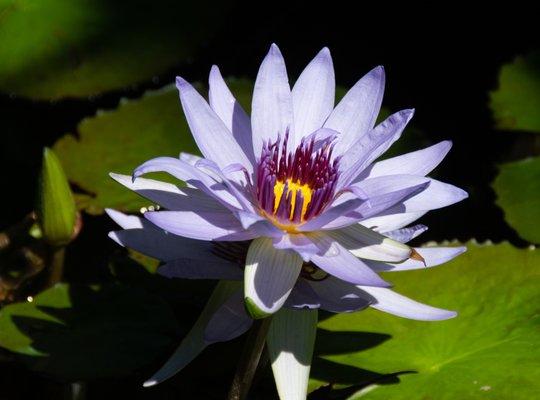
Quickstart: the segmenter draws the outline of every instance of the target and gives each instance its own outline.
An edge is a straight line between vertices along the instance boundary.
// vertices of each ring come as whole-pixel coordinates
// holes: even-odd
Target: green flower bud
[[[77,210],[74,199],[65,174],[59,160],[53,151],[49,148],[45,148],[43,154],[43,162],[41,175],[39,193],[38,216],[44,240],[52,245],[59,246],[65,245],[71,241],[74,236]]]

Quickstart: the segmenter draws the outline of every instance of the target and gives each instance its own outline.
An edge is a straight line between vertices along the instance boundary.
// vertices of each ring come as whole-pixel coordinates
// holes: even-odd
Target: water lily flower
[[[158,272],[169,277],[221,280],[197,323],[170,361],[146,384],[151,385],[166,379],[187,364],[209,343],[233,339],[248,330],[254,320],[274,315],[266,340],[279,393],[282,399],[302,399],[306,396],[309,363],[297,361],[311,359],[318,308],[333,312],[351,312],[370,307],[403,317],[421,320],[441,320],[453,317],[456,313],[421,304],[394,292],[378,271],[402,271],[439,265],[464,252],[464,248],[426,247],[414,248],[405,244],[427,229],[424,225],[408,226],[429,211],[450,205],[467,197],[464,191],[454,186],[426,177],[444,158],[451,146],[449,140],[397,157],[375,162],[400,136],[415,110],[398,111],[376,126],[383,95],[385,78],[382,66],[375,68],[358,81],[335,107],[334,70],[329,50],[324,47],[308,65],[290,90],[284,59],[277,46],[272,45],[259,70],[254,87],[251,117],[247,115],[228,88],[217,67],[210,71],[208,103],[184,78],[176,78],[183,110],[202,157],[182,153],[179,158],[161,157],[150,160],[135,169],[132,177],[111,173],[113,179],[162,207],[159,211],[147,211],[142,218],[108,210],[109,215],[124,229],[109,234],[117,243],[164,261]],[[144,174],[157,171],[166,172],[187,183],[186,187],[144,178]]]

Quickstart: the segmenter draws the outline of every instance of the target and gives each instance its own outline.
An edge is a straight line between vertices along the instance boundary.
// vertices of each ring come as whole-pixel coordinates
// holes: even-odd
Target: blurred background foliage
[[[156,388],[144,389],[140,385],[166,360],[195,320],[211,290],[213,283],[170,280],[155,275],[156,261],[116,247],[106,236],[114,226],[102,212],[107,206],[132,213],[149,204],[108,178],[109,171],[129,174],[134,167],[151,157],[197,151],[183,117],[173,81],[180,74],[204,92],[211,64],[218,64],[241,103],[249,110],[253,79],[270,42],[278,42],[285,56],[292,82],[322,45],[331,47],[340,95],[374,65],[384,64],[388,81],[383,113],[412,106],[418,110],[411,126],[390,153],[394,155],[451,138],[455,147],[434,175],[468,190],[470,198],[461,204],[431,213],[420,221],[431,227],[415,244],[466,243],[470,251],[449,264],[432,270],[409,272],[388,277],[402,292],[429,303],[461,312],[456,320],[430,324],[404,320],[373,311],[334,316],[322,315],[310,385],[312,399],[453,399],[460,398],[531,399],[540,393],[540,342],[538,322],[540,217],[540,46],[531,11],[516,6],[477,15],[456,3],[444,10],[369,4],[356,11],[344,3],[330,10],[307,11],[306,7],[276,3],[250,15],[254,3],[224,2],[65,0],[0,0],[0,176],[2,187],[0,211],[0,399],[97,399],[129,396],[142,399],[196,398],[223,399],[244,338],[211,347],[179,375]],[[38,185],[46,145],[62,164],[55,176],[67,176],[75,197],[37,201],[47,185]],[[56,216],[71,223],[74,230],[67,247],[50,244],[46,219],[37,219],[45,206],[74,202],[78,211],[75,216]],[[252,396],[255,400],[277,398],[268,366],[257,376]]]

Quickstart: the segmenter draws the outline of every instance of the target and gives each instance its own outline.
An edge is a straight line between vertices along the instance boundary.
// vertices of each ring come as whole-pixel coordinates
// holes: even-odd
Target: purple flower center
[[[302,223],[319,214],[333,198],[338,176],[338,169],[339,157],[332,161],[333,144],[331,139],[317,142],[316,137],[312,136],[308,139],[303,138],[301,142],[294,152],[289,152],[287,148],[289,132],[287,131],[282,142],[280,134],[275,142],[264,142],[257,171],[256,194],[260,209],[263,214],[273,220],[277,225],[286,230],[294,230],[294,226]]]

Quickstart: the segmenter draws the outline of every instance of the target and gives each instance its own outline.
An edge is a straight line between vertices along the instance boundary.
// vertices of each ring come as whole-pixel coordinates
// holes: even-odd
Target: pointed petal
[[[179,159],[193,166],[194,166],[199,160],[204,159],[200,156],[185,152],[180,152]]]
[[[400,174],[425,176],[431,172],[444,158],[452,147],[452,142],[447,140],[434,145],[427,148],[412,152],[399,156],[380,161],[375,163],[362,172],[356,180],[362,180],[380,176]]]
[[[131,176],[112,173],[109,174],[114,180],[138,194],[163,207],[170,210],[189,210],[195,203],[197,209],[213,210],[218,209],[227,210],[224,206],[219,203],[212,197],[200,190],[186,187],[181,188],[176,185],[151,179],[139,178],[133,181]]]
[[[237,241],[253,239],[255,234],[244,229],[236,218],[229,212],[210,212],[202,211],[198,212],[184,211],[158,211],[144,213],[145,218],[157,226],[173,234],[199,240]]]
[[[320,251],[319,250],[318,246],[313,243],[306,235],[302,234],[296,234],[288,233],[278,238],[273,239],[273,244],[275,249],[282,250],[293,250],[299,254],[302,258],[306,262],[310,260],[312,255]]]
[[[429,185],[426,189],[404,201],[401,205],[396,206],[396,210],[399,206],[400,211],[408,213],[422,211],[427,211],[445,207],[454,204],[467,198],[468,197],[468,193],[458,187],[432,179],[430,179]],[[388,210],[388,214],[392,214],[392,210]]]
[[[402,243],[406,243],[413,239],[417,237],[428,229],[428,227],[421,224],[405,228],[398,229],[382,233],[386,236],[394,240],[398,241]]]
[[[366,287],[360,286],[360,288],[369,294],[375,300],[371,307],[394,315],[410,319],[424,321],[429,321],[444,320],[452,318],[456,316],[457,312],[437,308],[417,302],[399,294],[389,289],[383,288]]]
[[[329,222],[318,229],[331,230],[340,229],[357,223],[367,218],[384,213],[396,205],[400,206],[406,200],[425,190],[429,183],[427,182],[415,186],[407,187],[398,190],[369,197],[367,201],[361,202],[359,206],[355,209],[337,216],[334,220]],[[357,189],[365,195],[361,188],[357,187],[354,191]]]
[[[361,221],[360,224],[364,226],[374,230],[378,232],[385,232],[401,228],[408,225],[413,222],[422,217],[427,211],[422,211],[420,212],[402,213],[372,217]]]
[[[148,224],[144,219],[138,216],[134,215],[128,215],[118,211],[111,209],[105,209],[105,211],[111,219],[124,229],[140,229],[144,227],[144,226]]]
[[[195,167],[205,172],[219,183],[226,187],[230,194],[234,196],[243,209],[250,212],[254,212],[254,206],[250,200],[251,196],[250,194],[248,198],[248,192],[245,188],[226,176],[226,173],[214,162],[212,160],[202,159],[195,164]],[[230,164],[225,170],[234,169],[238,165],[232,165],[232,169]]]
[[[270,238],[257,238],[251,244],[248,251],[244,276],[244,288],[246,307],[253,318],[263,318],[278,311],[286,301],[299,275],[303,261],[295,252],[283,250],[276,250],[273,246]]]
[[[324,126],[335,130],[341,133],[340,140],[337,144],[335,150],[335,154],[343,154],[360,138],[373,128],[380,110],[381,105],[384,92],[385,79],[385,75],[383,67],[379,66],[370,71],[363,77],[349,90],[330,115]]]
[[[175,352],[160,370],[159,370],[149,379],[144,383],[143,387],[150,387],[169,379],[181,370],[193,360],[207,345],[203,339],[203,334],[209,321],[221,305],[235,292],[242,286],[237,282],[221,281],[219,282],[194,326],[183,340]]]
[[[284,59],[278,47],[274,44],[272,44],[269,51],[261,65],[256,79],[252,102],[252,113],[251,118],[253,138],[253,146],[254,154],[256,158],[260,157],[261,152],[263,145],[263,141],[275,141],[280,133],[282,138],[288,128],[290,132],[290,146],[294,149],[293,114],[292,97],[288,80]]]
[[[176,77],[176,84],[180,94],[180,98],[185,115],[195,140],[202,153],[205,157],[217,163],[220,167],[224,167],[232,163],[239,162],[247,168],[252,168],[251,163],[223,122],[211,108],[206,101],[196,90],[193,86],[180,77]],[[222,150],[227,148],[227,152]]]
[[[328,232],[329,235],[352,253],[356,257],[379,261],[394,262],[401,262],[409,258],[411,254],[411,247],[389,238],[359,224],[355,224],[342,229]]]
[[[386,175],[361,181],[352,185],[360,188],[367,194],[369,198],[383,194],[389,191],[396,191],[408,188],[420,187],[421,184],[426,186],[417,193],[405,199],[395,206],[387,209],[383,214],[407,213],[432,210],[448,206],[462,200],[469,196],[466,192],[455,186],[426,177],[411,175]]]
[[[308,232],[323,229],[335,229],[340,227],[341,216],[342,217],[352,211],[357,209],[366,201],[361,199],[351,199],[336,205],[332,205],[320,215],[299,226],[297,229],[302,232]],[[358,221],[356,220],[350,223]]]
[[[327,311],[336,313],[351,312],[357,311],[366,308],[372,303],[359,288],[350,283],[331,276],[325,279],[320,281],[310,281],[309,284],[319,298],[321,303],[320,307]]]
[[[360,138],[344,153],[340,163],[340,169],[342,172],[340,179],[340,187],[346,187],[370,164],[388,149],[399,137],[414,114],[414,110],[409,109],[394,113],[376,127]]]
[[[275,381],[280,399],[285,400],[305,400],[307,395],[307,389],[315,339],[318,316],[317,310],[296,310],[282,309],[273,317],[267,337],[267,345]]]
[[[410,175],[394,175],[381,176],[364,180],[354,184],[350,187],[356,187],[361,189],[366,195],[369,198],[404,189],[417,186],[418,185],[430,183],[431,178],[427,178],[422,176]]]
[[[385,287],[389,285],[366,265],[363,261],[359,259],[329,235],[320,233],[309,235],[309,238],[321,249],[319,254],[312,255],[311,260],[317,266],[329,274],[346,281],[356,284]]]
[[[246,312],[243,300],[243,293],[241,289],[230,296],[228,300],[216,311],[208,323],[204,332],[204,341],[208,344],[227,341],[231,340],[241,335],[251,327],[253,321]]]
[[[446,263],[466,251],[466,247],[426,247],[422,248],[413,248],[424,260],[424,262],[418,260],[410,259],[398,264],[383,263],[374,261],[369,263],[371,268],[376,271],[403,271],[419,269],[424,269],[427,267],[434,267]]]
[[[224,123],[228,130],[233,136],[253,166],[255,165],[255,159],[253,151],[251,128],[251,124],[250,119],[240,104],[232,94],[224,80],[217,66],[213,66],[210,73],[209,82],[209,102],[211,107]]]
[[[133,175],[133,180],[147,173],[156,172],[166,172],[178,179],[184,181],[190,185],[203,191],[220,202],[226,207],[230,209],[241,209],[241,206],[237,199],[233,196],[223,184],[217,182],[211,177],[199,169],[185,161],[170,157],[160,157],[149,160],[135,169]]]
[[[304,70],[296,82],[292,90],[292,101],[293,105],[296,143],[300,143],[300,140],[323,126],[323,124],[333,109],[335,97],[335,78],[333,65],[329,49],[325,47],[320,51]]]
[[[419,178],[422,179],[428,179],[429,183],[425,189],[397,204],[385,210],[383,214],[388,215],[404,213],[409,213],[424,212],[449,206],[465,199],[468,197],[467,192],[455,186],[429,178]],[[408,176],[413,179],[418,177]]]

